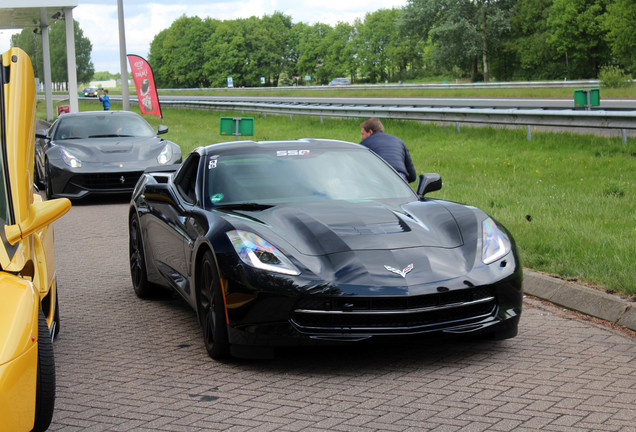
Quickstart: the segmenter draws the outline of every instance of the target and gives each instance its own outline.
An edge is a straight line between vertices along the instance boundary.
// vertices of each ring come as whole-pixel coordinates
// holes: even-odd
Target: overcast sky
[[[250,0],[232,1],[190,0],[186,1],[174,0],[157,0],[151,1],[123,0],[127,53],[147,57],[152,39],[160,31],[169,27],[174,20],[183,15],[224,20],[254,16],[272,15],[276,11],[281,12],[291,17],[293,23],[303,22],[309,24],[319,22],[334,25],[338,22],[352,22],[357,18],[364,19],[365,14],[380,9],[399,8],[406,5],[407,0]],[[73,11],[73,17],[79,24],[84,34],[92,43],[92,60],[96,71],[120,72],[117,9],[117,0],[78,0],[78,5]],[[10,35],[17,31],[1,30],[0,35],[1,53],[10,47]]]

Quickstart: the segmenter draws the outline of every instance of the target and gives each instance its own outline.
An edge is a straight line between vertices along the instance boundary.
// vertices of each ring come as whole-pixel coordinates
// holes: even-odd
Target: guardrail
[[[325,117],[374,117],[424,121],[455,123],[458,129],[461,123],[526,126],[528,139],[531,140],[531,126],[578,128],[592,128],[615,129],[622,131],[623,143],[626,143],[627,135],[626,130],[636,130],[636,110],[616,111],[597,110],[549,109],[521,109],[434,107],[391,105],[373,105],[302,103],[278,102],[270,100],[262,102],[211,100],[171,100],[167,98],[161,100],[161,105],[197,109],[228,110],[292,115],[307,115]],[[121,97],[111,97],[111,101],[120,101]],[[136,101],[136,97],[131,97],[131,101]]]
[[[258,91],[276,91],[294,89],[328,90],[341,89],[393,89],[398,88],[419,89],[423,88],[428,89],[479,88],[516,88],[539,87],[556,87],[575,88],[583,86],[590,86],[597,87],[601,84],[599,80],[564,80],[542,81],[497,82],[462,82],[458,79],[455,83],[451,82],[437,83],[396,83],[374,84],[355,84],[343,86],[313,85],[266,87],[232,87],[233,92],[260,90]],[[223,88],[215,88],[168,89],[162,88],[158,90],[162,92],[181,91],[186,90],[192,91],[205,90],[218,90]]]

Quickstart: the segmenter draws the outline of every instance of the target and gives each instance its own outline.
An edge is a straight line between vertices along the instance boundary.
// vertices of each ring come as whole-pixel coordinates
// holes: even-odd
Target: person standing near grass
[[[361,124],[361,144],[367,147],[383,159],[397,171],[400,176],[410,183],[416,180],[417,174],[408,149],[403,141],[399,138],[390,134],[384,133],[384,127],[378,118],[370,118]]]
[[[104,90],[104,96],[99,96],[100,103],[101,102],[102,102],[104,111],[105,110],[109,110],[110,106],[109,97],[108,93],[110,92],[108,90]]]

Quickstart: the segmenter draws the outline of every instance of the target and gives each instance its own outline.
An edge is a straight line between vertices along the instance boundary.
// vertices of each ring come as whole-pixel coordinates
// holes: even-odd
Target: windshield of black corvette
[[[257,204],[273,204],[328,200],[345,200],[350,201],[392,199],[414,199],[413,191],[398,175],[373,153],[363,149],[331,149],[323,150],[283,149],[261,153],[212,155],[207,160],[207,204],[218,205]]]
[[[148,123],[140,117],[128,115],[96,114],[94,115],[70,116],[62,116],[59,120],[53,136],[53,140],[121,137],[154,137],[156,133]]]

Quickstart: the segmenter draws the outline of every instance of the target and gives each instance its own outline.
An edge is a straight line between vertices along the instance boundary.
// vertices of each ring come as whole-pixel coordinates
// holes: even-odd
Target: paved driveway
[[[590,322],[533,299],[526,299],[518,337],[504,342],[440,342],[327,349],[289,349],[279,352],[274,360],[214,362],[207,356],[193,310],[177,297],[142,302],[133,294],[128,268],[127,201],[76,203],[67,215],[55,223],[58,282],[60,287],[61,331],[55,345],[58,396],[51,431],[193,431],[224,430],[241,431],[537,431],[636,431],[636,338]]]

